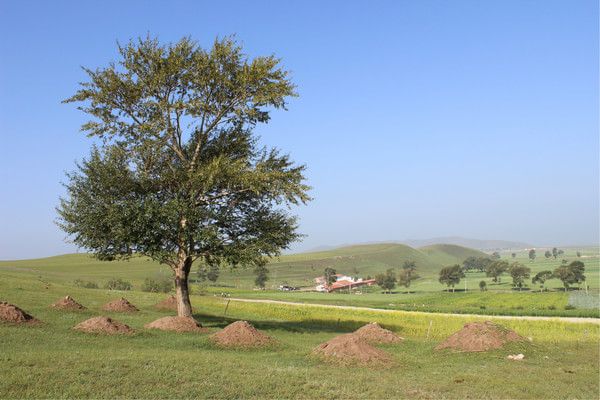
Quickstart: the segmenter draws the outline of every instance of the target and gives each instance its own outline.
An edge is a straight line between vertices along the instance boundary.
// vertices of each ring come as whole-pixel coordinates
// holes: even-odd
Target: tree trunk
[[[177,315],[181,317],[192,317],[192,310],[189,296],[188,281],[189,272],[190,272],[192,264],[192,257],[186,257],[175,270],[176,302],[177,300]]]

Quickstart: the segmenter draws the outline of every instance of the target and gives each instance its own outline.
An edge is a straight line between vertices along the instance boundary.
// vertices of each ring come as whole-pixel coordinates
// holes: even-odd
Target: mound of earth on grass
[[[274,339],[258,330],[246,321],[236,321],[210,337],[215,344],[225,347],[258,347],[270,345],[276,341]]]
[[[121,299],[114,300],[104,305],[102,308],[104,311],[121,312],[135,312],[140,311],[125,298],[119,298]]]
[[[161,310],[177,311],[177,303],[176,298],[175,296],[171,296],[166,299],[156,304],[155,305],[154,307]]]
[[[73,329],[84,332],[89,333],[114,334],[129,334],[134,332],[128,325],[119,322],[108,317],[102,316],[98,317],[94,317],[84,321],[75,326]]]
[[[84,310],[87,308],[82,305],[73,299],[71,296],[67,295],[66,297],[62,298],[56,302],[51,305],[51,307],[59,309],[68,310]]]
[[[168,331],[183,332],[206,332],[207,330],[203,328],[199,323],[192,318],[188,317],[171,316],[167,317],[164,317],[145,325],[144,327],[150,329],[156,329]]]
[[[343,364],[358,364],[376,366],[388,365],[393,363],[392,357],[387,353],[374,347],[364,339],[352,333],[338,336],[316,347],[313,351],[314,354],[326,360]]]
[[[484,322],[475,322],[465,324],[463,328],[449,337],[443,342],[436,347],[436,350],[447,349],[451,349],[468,352],[478,352],[501,348],[508,342],[516,342],[525,340],[526,339],[513,331],[500,325],[495,324],[489,320]]]
[[[38,320],[18,307],[9,303],[5,302],[0,302],[0,321],[14,323],[19,324],[32,323],[36,323],[40,321]]]
[[[354,332],[354,335],[356,335],[368,342],[377,344],[384,343],[396,343],[400,342],[404,339],[391,331],[383,328],[377,323],[375,322],[365,325]]]

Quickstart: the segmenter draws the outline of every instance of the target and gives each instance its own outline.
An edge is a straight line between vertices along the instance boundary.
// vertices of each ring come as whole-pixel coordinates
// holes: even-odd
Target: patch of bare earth
[[[114,300],[104,305],[102,308],[104,311],[119,312],[135,312],[140,311],[125,298],[119,298],[121,299]]]
[[[84,321],[73,327],[73,329],[84,332],[89,333],[112,334],[129,334],[133,333],[133,329],[132,329],[127,325],[119,322],[108,317],[102,316],[94,317]]]
[[[154,305],[155,308],[160,310],[177,311],[177,303],[176,298],[175,296],[171,296],[166,299]]]
[[[446,349],[450,349],[467,352],[478,352],[501,348],[508,342],[518,342],[526,339],[513,331],[500,325],[495,324],[489,320],[484,322],[475,322],[465,324],[463,328],[449,337],[443,342],[436,347],[436,350]]]
[[[364,339],[357,335],[351,333],[338,336],[316,347],[313,351],[314,354],[327,361],[343,364],[359,364],[369,366],[385,366],[393,364],[393,359],[389,354],[371,345]]]
[[[188,317],[171,316],[167,317],[164,317],[145,325],[144,327],[150,329],[156,329],[168,331],[181,332],[193,332],[204,333],[208,331],[208,330],[204,328],[196,321],[192,318]]]
[[[354,332],[354,335],[356,335],[370,343],[378,344],[389,343],[397,343],[405,340],[391,331],[383,328],[377,323],[375,322],[365,325]]]
[[[258,330],[246,321],[237,321],[227,326],[222,330],[212,335],[210,339],[216,344],[223,347],[258,347],[267,346],[275,343],[275,340],[269,336]]]
[[[67,310],[72,310],[76,311],[80,310],[84,310],[87,308],[82,305],[73,299],[71,296],[67,295],[66,297],[62,298],[56,302],[51,305],[51,307],[58,309]]]
[[[0,302],[0,321],[18,324],[32,324],[41,322],[35,318],[18,307],[9,303],[5,302]]]

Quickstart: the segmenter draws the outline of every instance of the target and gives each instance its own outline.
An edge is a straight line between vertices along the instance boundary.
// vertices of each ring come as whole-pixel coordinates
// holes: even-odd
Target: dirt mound
[[[14,305],[10,304],[6,302],[0,302],[0,321],[1,321],[19,324],[30,323],[36,323],[40,321],[38,320],[18,307]]]
[[[505,344],[509,342],[516,342],[526,340],[524,338],[513,331],[502,326],[495,324],[489,321],[483,322],[476,322],[465,324],[463,328],[449,337],[443,342],[436,347],[436,350],[444,349],[448,348],[460,351],[473,352],[477,352],[500,348]]]
[[[391,331],[383,328],[377,323],[370,323],[365,325],[354,332],[354,334],[367,341],[368,342],[377,344],[382,343],[395,343],[400,342],[404,339]]]
[[[71,297],[67,295],[67,296],[59,300],[51,305],[51,307],[59,309],[70,310],[85,310],[86,308]]]
[[[100,316],[98,317],[94,317],[84,321],[75,326],[73,329],[89,333],[118,334],[126,334],[133,333],[133,330],[128,326],[108,317]]]
[[[175,296],[171,296],[166,299],[156,304],[155,305],[154,307],[158,309],[163,310],[177,311],[177,305],[176,298]]]
[[[218,345],[226,347],[259,347],[268,345],[273,343],[276,341],[269,336],[259,331],[246,321],[237,321],[227,326],[221,331],[216,333],[211,336],[211,340],[215,342]]]
[[[394,363],[392,357],[387,353],[374,347],[365,340],[357,335],[351,333],[338,336],[316,347],[313,351],[313,353],[327,360],[347,364],[360,364],[376,366],[387,365]]]
[[[154,321],[144,326],[145,328],[179,332],[206,332],[208,331],[204,328],[196,321],[192,318],[186,317],[171,316],[167,317],[164,317]]]
[[[140,311],[125,298],[119,298],[121,299],[114,300],[104,305],[102,308],[104,311],[121,312],[135,312]]]

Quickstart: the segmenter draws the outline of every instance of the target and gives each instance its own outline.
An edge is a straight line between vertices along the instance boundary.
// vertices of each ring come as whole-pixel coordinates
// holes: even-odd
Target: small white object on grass
[[[513,355],[509,355],[508,354],[507,359],[514,360],[523,360],[525,356],[523,355],[525,354],[519,353],[521,354]]]

